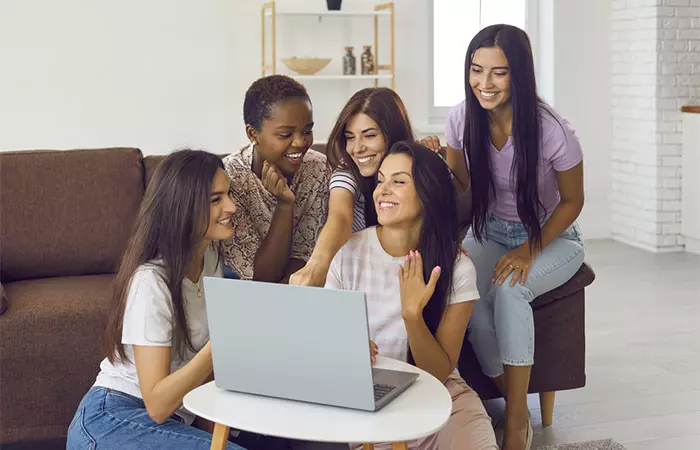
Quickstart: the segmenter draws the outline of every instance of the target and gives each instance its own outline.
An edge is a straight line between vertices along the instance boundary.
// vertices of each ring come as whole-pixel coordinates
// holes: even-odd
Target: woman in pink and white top
[[[473,305],[478,297],[475,268],[469,258],[460,252],[455,190],[450,179],[448,167],[440,157],[418,143],[400,141],[392,146],[379,168],[377,185],[372,196],[379,224],[354,234],[333,259],[327,279],[326,288],[364,291],[367,297],[370,335],[382,355],[412,363],[443,381],[453,397],[453,413],[447,426],[437,434],[409,443],[410,448],[447,450],[452,449],[498,449],[491,422],[477,394],[464,382],[456,368]]]
[[[481,299],[475,306],[468,336],[485,374],[493,379],[506,399],[504,450],[528,449],[532,435],[527,412],[527,391],[534,358],[534,323],[530,302],[538,296],[561,285],[571,278],[581,266],[585,253],[582,238],[576,222],[584,203],[583,174],[583,155],[579,141],[570,125],[538,97],[530,42],[525,32],[510,25],[494,25],[481,30],[470,43],[466,57],[466,99],[450,112],[446,131],[448,163],[463,186],[471,188],[473,203],[473,226],[463,244],[476,264]]]

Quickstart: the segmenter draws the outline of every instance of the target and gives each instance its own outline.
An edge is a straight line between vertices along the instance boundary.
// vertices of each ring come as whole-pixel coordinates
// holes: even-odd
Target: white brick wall
[[[613,188],[612,199],[613,235],[616,239],[654,251],[681,250],[680,226],[681,194],[681,105],[700,100],[700,0],[613,0],[612,5],[612,97],[613,139],[611,152]]]

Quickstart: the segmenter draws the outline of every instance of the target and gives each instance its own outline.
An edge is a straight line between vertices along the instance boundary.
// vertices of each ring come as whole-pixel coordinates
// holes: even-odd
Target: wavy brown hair
[[[172,331],[172,348],[181,359],[187,349],[194,351],[187,322],[181,286],[196,252],[206,233],[209,221],[211,185],[217,170],[225,168],[219,156],[199,150],[180,150],[167,156],[157,168],[147,188],[126,249],[115,279],[111,311],[105,333],[104,349],[110,362],[128,361],[122,341],[124,315],[132,277],[141,265],[157,260],[164,273],[163,280],[167,285],[171,298],[173,318]]]
[[[359,91],[352,96],[340,113],[328,139],[327,150],[327,161],[333,171],[340,168],[350,170],[360,186],[365,200],[365,215],[366,227],[377,225],[376,213],[372,196],[374,190],[376,186],[376,176],[370,177],[363,177],[358,168],[347,152],[345,133],[347,125],[352,118],[361,113],[365,114],[376,122],[383,135],[388,151],[395,142],[413,140],[413,131],[403,101],[393,90],[383,87],[378,88],[366,88]]]

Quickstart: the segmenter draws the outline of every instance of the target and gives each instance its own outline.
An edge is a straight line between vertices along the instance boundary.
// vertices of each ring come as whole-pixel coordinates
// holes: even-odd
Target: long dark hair
[[[422,218],[422,225],[419,238],[418,250],[421,254],[423,262],[423,274],[425,282],[429,280],[432,271],[437,265],[442,269],[433,295],[423,311],[423,317],[431,333],[435,335],[447,305],[448,298],[452,291],[453,274],[459,249],[459,231],[457,215],[457,202],[456,195],[448,167],[441,157],[427,148],[412,141],[402,141],[394,144],[384,158],[402,153],[412,159],[412,176],[417,194],[423,207]],[[409,348],[409,360],[413,362]]]
[[[488,113],[480,105],[471,88],[469,79],[472,60],[476,51],[484,47],[499,47],[503,52],[508,62],[510,73],[510,87],[513,116],[512,124],[514,145],[514,158],[511,170],[511,180],[515,180],[518,215],[527,232],[532,248],[539,247],[541,243],[541,213],[544,209],[540,200],[538,186],[538,167],[541,137],[541,111],[546,109],[543,101],[538,98],[531,44],[525,31],[513,26],[500,24],[483,28],[471,41],[466,54],[465,69],[465,112],[464,145],[469,164],[473,203],[473,231],[477,240],[482,241],[485,233],[486,217],[490,203],[496,195],[490,156],[489,125]]]
[[[217,170],[225,167],[218,156],[203,151],[191,150],[181,150],[168,155],[157,168],[147,188],[126,249],[116,276],[112,300],[112,308],[105,334],[104,348],[110,362],[127,360],[122,338],[124,314],[131,280],[139,266],[153,260],[161,260],[164,278],[171,296],[173,317],[172,332],[172,348],[181,359],[187,349],[194,350],[186,318],[181,286],[196,252],[204,237],[209,223],[211,185]]]
[[[356,114],[364,113],[377,123],[385,140],[386,145],[389,149],[395,142],[413,140],[413,133],[406,109],[401,99],[393,90],[383,87],[378,88],[366,88],[359,91],[352,96],[340,113],[330,134],[327,146],[327,161],[332,170],[342,168],[350,170],[361,187],[362,193],[365,199],[365,221],[367,227],[377,225],[376,211],[372,197],[373,192],[376,186],[376,177],[363,177],[359,170],[346,151],[346,144],[345,131],[348,123]]]

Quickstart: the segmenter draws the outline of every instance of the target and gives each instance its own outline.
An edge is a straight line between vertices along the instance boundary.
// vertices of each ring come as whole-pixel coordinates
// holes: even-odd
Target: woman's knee
[[[501,284],[494,284],[491,288],[494,306],[494,309],[513,308],[520,308],[525,307],[529,308],[529,304],[534,298],[534,294],[528,286],[518,283],[511,286],[511,277],[509,277]]]

